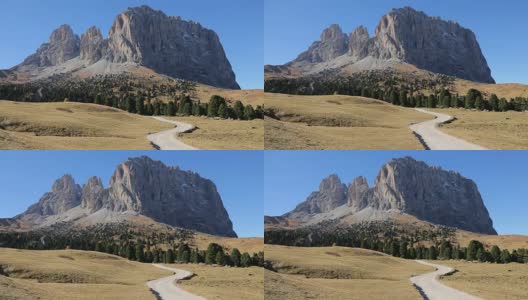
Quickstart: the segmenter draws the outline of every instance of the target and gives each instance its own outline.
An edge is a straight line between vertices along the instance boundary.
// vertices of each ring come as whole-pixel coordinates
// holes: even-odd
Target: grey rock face
[[[160,11],[156,11],[146,6],[129,9],[117,16],[110,30],[108,42],[109,52],[109,60],[117,63],[130,62],[135,62],[150,68],[159,73],[178,78],[195,81],[215,86],[236,89],[240,88],[236,82],[233,71],[218,37],[214,31],[204,28],[198,23],[191,21],[185,21],[178,17],[169,17]]]
[[[69,25],[63,25],[52,32],[48,43],[42,44],[40,48],[35,53],[24,60],[24,62],[16,67],[41,67],[56,66],[76,57],[79,56],[80,46],[80,41],[78,36],[73,33],[73,31]]]
[[[95,212],[103,207],[103,197],[105,193],[104,187],[100,178],[94,176],[89,179],[87,183],[83,187],[82,192],[81,203],[81,207],[87,209],[92,212]]]
[[[347,35],[343,33],[339,25],[333,24],[328,28],[323,31],[321,35],[321,40],[313,43],[307,51],[299,55],[296,61],[303,61],[311,63],[315,63],[329,61],[333,59],[346,53],[348,45],[348,39]]]
[[[103,56],[105,49],[106,41],[104,40],[100,30],[94,26],[88,29],[81,37],[80,44],[80,59],[87,61],[90,65],[100,60]]]
[[[423,162],[419,162],[409,157],[398,159],[394,159],[382,167],[376,179],[372,191],[366,196],[369,204],[383,210],[394,209],[416,216],[420,219],[435,223],[470,231],[487,234],[497,234],[493,227],[493,223],[486,208],[476,185],[472,180],[462,177],[459,173],[443,170],[437,167],[430,167]]]
[[[102,60],[117,64],[131,63],[140,65],[151,69],[158,73],[177,78],[223,88],[240,89],[230,63],[226,56],[224,49],[217,34],[212,30],[205,28],[197,22],[183,20],[179,17],[170,17],[160,11],[154,10],[147,6],[142,6],[127,9],[116,17],[109,33],[108,38],[104,39],[99,29],[95,27],[91,27],[83,34],[81,39],[75,35],[69,25],[63,25],[52,33],[49,43],[44,44],[21,64],[9,70],[22,73],[40,71],[39,67],[47,67],[60,65],[73,58],[80,58],[89,66]]]
[[[364,177],[357,177],[347,188],[334,174],[321,182],[320,190],[311,194],[304,203],[299,204],[293,211],[281,216],[293,219],[301,219],[307,215],[328,212],[344,204],[348,205],[352,214],[367,208],[383,211],[396,211],[408,214],[432,223],[484,234],[497,234],[495,230],[491,219],[476,185],[472,180],[463,177],[458,173],[451,171],[445,171],[438,167],[431,167],[424,163],[407,157],[392,160],[383,166],[377,176],[373,187],[369,188],[367,181]]]
[[[214,183],[194,172],[181,170],[176,167],[167,167],[162,162],[153,160],[147,157],[130,158],[117,167],[110,181],[109,188],[105,189],[99,177],[91,177],[81,190],[70,175],[66,175],[55,182],[51,192],[45,194],[38,203],[32,206],[24,213],[17,217],[22,218],[33,215],[44,216],[58,215],[78,206],[90,214],[105,209],[115,212],[134,212],[149,217],[158,222],[220,236],[236,237],[232,223]]]
[[[470,30],[462,27],[458,23],[445,21],[438,18],[430,17],[422,12],[418,12],[411,8],[407,7],[393,10],[383,17],[376,29],[375,43],[378,57],[387,59],[397,58],[423,69],[438,73],[479,82],[495,83],[486,60],[483,55],[474,33]]]
[[[368,48],[370,43],[370,37],[368,32],[366,28],[362,26],[360,26],[353,31],[350,36],[349,41],[349,55],[356,57],[359,59],[366,57],[370,53]]]
[[[320,41],[313,43],[311,47],[289,64],[311,64],[323,62],[329,62],[339,58],[339,62],[344,65],[351,64],[368,57],[384,60],[401,61],[432,72],[484,83],[495,83],[490,70],[474,33],[455,22],[442,20],[436,17],[430,17],[409,7],[399,9],[395,9],[383,16],[376,29],[374,37],[370,38],[367,29],[361,26],[354,30],[349,37],[341,31],[338,25],[333,25],[329,28],[324,30]]]
[[[365,196],[369,188],[368,183],[366,178],[362,176],[356,178],[350,183],[348,187],[347,198],[347,202],[348,206],[352,208],[355,212],[359,211],[368,206],[367,200]]]
[[[81,189],[79,185],[77,185],[71,175],[65,175],[59,179],[53,184],[51,192],[45,193],[37,203],[29,207],[28,210],[23,214],[33,214],[41,216],[47,216],[60,214],[79,205],[81,202]]]
[[[111,178],[108,199],[105,204],[107,208],[116,211],[134,211],[158,221],[174,226],[182,227],[222,236],[236,237],[236,233],[233,231],[232,224],[214,183],[201,177],[196,173],[166,166],[162,163],[146,157],[130,159],[118,166]]]
[[[300,204],[291,212],[286,215],[294,217],[297,215],[316,214],[330,211],[348,202],[346,197],[347,191],[346,185],[342,183],[338,176],[334,174],[326,178],[320,183],[319,190],[311,193],[309,197],[304,202]]]

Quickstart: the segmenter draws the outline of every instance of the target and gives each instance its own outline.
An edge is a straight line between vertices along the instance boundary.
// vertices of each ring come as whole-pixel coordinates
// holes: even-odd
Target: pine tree
[[[236,118],[240,120],[242,120],[244,117],[244,106],[241,101],[236,101],[233,107],[234,113]]]
[[[136,260],[140,262],[145,262],[144,252],[144,248],[142,244],[140,243],[139,242],[136,246],[135,253]]]
[[[501,252],[500,248],[496,245],[494,245],[491,249],[490,253],[491,259],[492,261],[496,263],[500,263],[501,261]]]
[[[239,267],[241,263],[241,255],[240,251],[236,248],[235,248],[233,249],[232,249],[230,257],[231,257],[231,261],[235,267]]]
[[[249,254],[250,253],[244,252],[241,257],[241,264],[240,262],[241,267],[249,267],[251,264],[251,258]]]
[[[216,260],[216,264],[221,266],[225,265],[225,255],[223,251],[218,251],[216,255],[215,262]]]
[[[511,257],[510,253],[507,249],[503,249],[501,253],[501,262],[506,264],[511,262]]]

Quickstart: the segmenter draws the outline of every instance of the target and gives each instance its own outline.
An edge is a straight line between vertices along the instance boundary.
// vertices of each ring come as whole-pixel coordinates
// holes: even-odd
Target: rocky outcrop
[[[71,175],[66,175],[55,181],[50,192],[45,193],[37,203],[29,207],[27,211],[23,214],[32,214],[40,216],[49,216],[63,213],[77,206],[81,203],[81,187],[77,184],[75,182]]]
[[[63,25],[52,32],[48,43],[42,44],[40,48],[32,55],[27,58],[19,65],[15,69],[23,68],[56,66],[62,64],[71,59],[80,55],[80,41],[78,36],[73,33],[73,31],[69,25]]]
[[[89,178],[88,182],[83,186],[82,192],[81,203],[81,207],[90,211],[91,212],[95,212],[103,207],[103,198],[105,195],[105,191],[104,187],[100,178],[96,176]]]
[[[83,210],[85,216],[89,216],[102,210],[114,213],[133,213],[149,217],[155,221],[177,227],[185,228],[220,236],[236,237],[232,223],[214,183],[191,171],[183,171],[176,167],[168,167],[159,161],[155,161],[147,157],[130,158],[117,167],[110,181],[109,187],[105,189],[99,177],[91,177],[82,189],[76,184],[71,176],[67,175],[56,181],[51,192],[45,194],[38,203],[32,206],[24,213],[16,217],[19,219],[42,222],[42,218],[35,218],[35,216],[51,216],[63,214],[74,208],[78,209],[75,215],[79,216],[79,209]]]
[[[320,183],[319,190],[312,192],[308,198],[304,202],[300,204],[291,212],[285,215],[287,217],[294,217],[327,212],[332,210],[348,202],[346,196],[347,192],[347,188],[345,184],[343,184],[337,175],[333,174],[326,178]]]
[[[369,188],[368,183],[366,178],[362,176],[355,178],[352,182],[348,187],[347,194],[347,202],[348,206],[352,208],[356,212],[361,210],[368,206],[368,201],[367,203],[365,195]]]
[[[37,52],[29,57],[20,65],[11,70],[35,75],[69,71],[76,72],[102,61],[101,68],[93,68],[95,73],[118,68],[112,64],[124,66],[137,65],[149,68],[158,73],[176,78],[197,82],[217,87],[233,89],[240,89],[230,63],[226,56],[224,49],[217,34],[212,30],[205,28],[197,22],[183,20],[179,17],[172,17],[146,6],[127,8],[116,17],[106,40],[97,27],[90,27],[79,39],[67,24],[54,31],[48,43],[42,45]],[[61,65],[74,58],[78,57],[79,61],[59,68],[44,71],[39,68]]]
[[[295,219],[305,223],[308,216],[331,212],[339,207],[339,213],[328,214],[330,217],[359,214],[364,210],[369,210],[367,215],[378,216],[372,211],[381,212],[393,212],[409,214],[419,219],[432,223],[484,234],[497,234],[495,230],[491,219],[476,185],[472,180],[465,178],[456,172],[444,170],[438,167],[431,167],[410,157],[405,157],[392,160],[383,166],[377,176],[373,187],[369,188],[366,178],[357,176],[347,188],[336,175],[332,175],[326,179],[321,184],[319,191],[313,193],[293,210],[277,219],[283,223],[287,222],[282,218]],[[265,220],[275,220],[270,217]],[[345,205],[349,207],[344,210]]]
[[[438,167],[431,167],[424,163],[415,160],[409,157],[394,159],[382,167],[375,181],[374,186],[365,197],[370,206],[384,210],[394,209],[415,216],[420,219],[428,221],[432,223],[444,225],[474,232],[488,234],[496,234],[492,221],[476,185],[472,180],[463,177],[457,172],[443,170]]]
[[[344,67],[368,58],[384,61],[407,63],[428,71],[483,83],[495,83],[490,70],[474,33],[455,22],[442,20],[437,17],[430,17],[409,7],[394,9],[381,18],[374,35],[371,39],[366,28],[361,26],[354,30],[349,36],[343,33],[338,25],[334,25],[323,31],[320,41],[313,43],[309,49],[285,66],[294,65],[310,72],[311,66],[306,64],[315,64],[323,62],[331,62],[334,67],[340,66]],[[314,65],[313,69],[321,69]],[[274,70],[267,67],[269,71]]]
[[[317,63],[322,62],[329,61],[333,59],[346,53],[348,45],[347,35],[343,33],[339,25],[334,24],[329,27],[322,32],[320,40],[313,43],[307,51],[299,55],[296,61],[303,61],[311,63]]]
[[[185,21],[178,17],[169,17],[160,11],[156,11],[146,6],[129,9],[117,16],[110,30],[108,43],[109,51],[109,60],[117,63],[130,62],[135,62],[152,69],[156,72],[178,78],[195,81],[219,87],[239,89],[233,71],[218,37],[214,31],[205,28],[198,23],[191,21]]]
[[[81,36],[80,45],[80,58],[90,64],[92,64],[102,59],[106,49],[106,41],[104,40],[100,30],[96,27],[92,26]]]
[[[237,236],[232,228],[232,224],[214,183],[190,171],[183,171],[178,168],[168,167],[158,161],[154,161],[147,157],[130,159],[118,166],[111,179],[110,183],[108,200],[105,205],[109,209],[115,211],[134,211],[160,222],[174,226],[194,229],[203,232],[225,236]]]

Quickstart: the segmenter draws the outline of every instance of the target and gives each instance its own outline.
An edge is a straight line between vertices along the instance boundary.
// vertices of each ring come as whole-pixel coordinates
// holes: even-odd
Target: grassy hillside
[[[241,252],[256,253],[264,250],[264,242],[263,238],[258,237],[252,238],[230,238],[215,236],[207,234],[201,233],[196,232],[190,246],[196,247],[205,250],[210,243],[216,243],[220,245],[225,249],[229,249],[238,248]]]
[[[255,107],[258,105],[262,105],[265,103],[264,90],[235,90],[223,89],[209,86],[201,84],[197,84],[194,92],[193,96],[197,99],[204,102],[208,102],[212,95],[217,95],[222,96],[228,100],[233,101],[239,100],[245,105],[249,104]]]
[[[273,111],[277,119],[265,118],[265,149],[272,149],[424,149],[417,139],[408,128],[410,124],[427,120],[432,117],[407,108],[391,105],[384,102],[367,98],[337,95],[327,96],[302,96],[266,93],[266,109]]]
[[[528,112],[518,112],[514,111],[502,112],[496,112],[478,111],[462,109],[435,109],[434,111],[448,114],[456,118],[456,120],[441,127],[443,131],[449,134],[491,149],[502,150],[500,149],[509,150],[528,149]]]
[[[381,253],[368,250],[338,247],[316,247],[312,248],[290,247],[265,245],[266,258],[277,272],[265,271],[265,299],[304,299],[308,298],[329,299],[421,299],[419,294],[409,281],[410,276],[427,272],[433,269],[418,264],[413,261],[391,257]]]
[[[34,251],[7,249],[2,248],[0,252],[0,289],[2,293],[2,299],[51,299],[55,300],[66,299],[155,299],[154,295],[150,292],[145,283],[150,280],[170,276],[170,272],[155,268],[150,265],[131,262],[116,256],[93,252],[68,250],[52,251]]]
[[[459,289],[486,299],[519,299],[528,299],[528,289],[526,289],[526,278],[528,278],[528,269],[525,265],[513,263],[505,265],[501,264],[479,263],[475,263],[459,261],[444,261],[440,264],[451,266],[458,271],[452,275],[442,277],[441,281],[445,284],[454,288]]]
[[[185,122],[197,126],[197,129],[190,133],[180,134],[178,138],[187,144],[200,149],[225,150],[233,149],[242,150],[256,150],[263,149],[264,145],[264,121],[261,119],[255,119],[250,121],[232,120],[222,120],[198,117],[169,117],[168,119]]]
[[[151,118],[127,113],[120,110],[104,106],[89,104],[59,102],[55,103],[26,103],[6,101],[0,101],[0,148],[5,149],[136,149],[153,149],[145,136],[151,133],[174,128],[171,124],[157,121]]]
[[[236,299],[259,300],[264,299],[264,269],[259,267],[241,268],[216,267],[210,266],[187,264],[170,264],[166,266],[187,270],[192,272],[196,275],[190,280],[186,280],[179,283],[182,288],[192,293],[206,298],[210,300],[229,300]]]

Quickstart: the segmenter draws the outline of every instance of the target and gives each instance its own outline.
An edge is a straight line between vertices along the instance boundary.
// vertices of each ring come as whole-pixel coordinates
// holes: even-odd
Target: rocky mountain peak
[[[388,211],[404,213],[432,223],[484,234],[496,234],[493,224],[476,184],[471,180],[454,171],[446,171],[439,167],[431,166],[422,161],[418,161],[411,157],[404,157],[391,160],[382,166],[374,182],[374,186],[369,188],[367,179],[361,176],[354,179],[347,187],[343,185],[337,176],[333,175],[323,180],[318,191],[311,193],[309,197],[291,212],[282,217],[304,220],[311,215],[329,212],[346,203],[350,209],[344,213],[354,214],[367,208],[378,211]],[[345,212],[341,208],[339,214]]]
[[[319,190],[312,192],[306,200],[300,204],[291,212],[285,215],[294,217],[302,215],[322,213],[330,211],[346,203],[347,202],[346,195],[347,192],[346,185],[342,183],[340,179],[336,174],[333,174],[322,180],[319,186]]]
[[[341,28],[338,24],[333,24],[328,27],[328,28],[324,29],[322,33],[320,38],[321,42],[325,43],[330,42],[334,42],[340,40],[345,37],[346,37],[346,34],[344,34]]]
[[[82,192],[81,203],[81,207],[93,212],[103,208],[103,198],[105,191],[104,187],[100,178],[95,176],[92,176],[83,187]]]
[[[62,25],[53,31],[49,39],[49,42],[41,45],[39,49],[37,49],[36,53],[26,58],[24,62],[14,68],[14,70],[25,70],[26,68],[37,67],[46,67],[59,65],[64,63],[69,60],[79,56],[80,41],[78,36],[73,33],[73,31],[69,25]]]
[[[105,41],[99,28],[92,26],[81,36],[80,45],[80,59],[87,61],[90,65],[102,59],[103,55],[105,51],[105,47],[106,41]]]
[[[40,216],[49,216],[63,213],[70,209],[80,205],[81,190],[80,186],[76,184],[72,176],[70,175],[65,175],[53,182],[51,192],[45,193],[36,204],[29,207],[26,214],[34,214]]]
[[[404,63],[413,65],[420,69],[436,73],[484,83],[495,83],[490,70],[474,33],[452,21],[445,21],[437,17],[430,17],[423,12],[417,11],[410,7],[406,7],[398,9],[393,9],[381,18],[375,30],[375,35],[370,37],[365,27],[361,26],[355,29],[348,38],[338,25],[333,25],[323,31],[319,41],[314,42],[309,48],[286,66],[293,65],[308,73],[312,72],[312,69],[319,70],[327,65],[320,66],[319,63],[332,62],[333,68],[347,67],[366,58],[381,63],[373,65],[389,65],[397,63]],[[268,68],[267,70],[280,70],[280,68]]]
[[[104,39],[99,29],[91,26],[80,38],[75,34],[69,25],[62,25],[52,33],[49,42],[42,45],[37,52],[9,71],[37,76],[47,71],[51,74],[58,72],[55,68],[46,69],[44,68],[61,65],[74,58],[82,60],[62,67],[60,72],[73,72],[81,71],[100,61],[104,61],[104,65],[113,64],[129,64],[143,66],[161,74],[185,80],[197,82],[221,88],[240,89],[230,63],[226,56],[224,49],[217,34],[212,30],[205,28],[197,22],[184,20],[180,17],[171,17],[160,11],[146,6],[128,8],[123,12],[116,16],[109,32],[108,38]],[[113,68],[107,67],[103,72],[96,68],[95,73],[104,73]]]
[[[368,46],[370,39],[369,33],[367,29],[363,26],[358,26],[351,34],[349,40],[349,54],[358,58],[359,59],[366,57],[368,54]]]
[[[47,193],[35,204],[17,218],[33,222],[42,221],[41,216],[53,216],[68,213],[69,209],[80,207],[74,215],[78,215],[80,211],[89,216],[104,209],[102,215],[128,213],[149,217],[155,221],[177,227],[186,228],[220,236],[236,237],[231,221],[215,185],[212,181],[204,178],[192,171],[184,171],[177,167],[169,167],[159,161],[144,157],[130,158],[117,166],[110,181],[109,187],[105,189],[99,177],[91,177],[82,188],[76,184],[70,175],[66,175],[58,180],[53,184],[52,191]]]
[[[368,182],[366,178],[362,176],[358,176],[349,184],[347,193],[348,195],[347,204],[352,210],[356,212],[361,210],[368,206],[368,202],[366,200],[365,195],[369,188]]]
[[[65,191],[69,191],[75,188],[76,184],[74,178],[69,174],[65,174],[60,178],[55,181],[52,186],[52,192],[55,193],[59,193]]]
[[[156,11],[146,5],[141,7],[129,8],[117,16],[109,32],[108,44],[109,52],[108,60],[117,63],[137,63],[152,69],[156,72],[174,77],[203,83],[219,87],[239,89],[233,71],[218,37],[214,31],[205,28],[196,22],[183,20],[178,17],[170,17],[160,11]]]
[[[78,38],[74,33],[72,28],[67,24],[63,24],[58,28],[53,31],[50,37],[49,42],[51,44],[59,43],[64,42],[68,42],[77,38]]]

